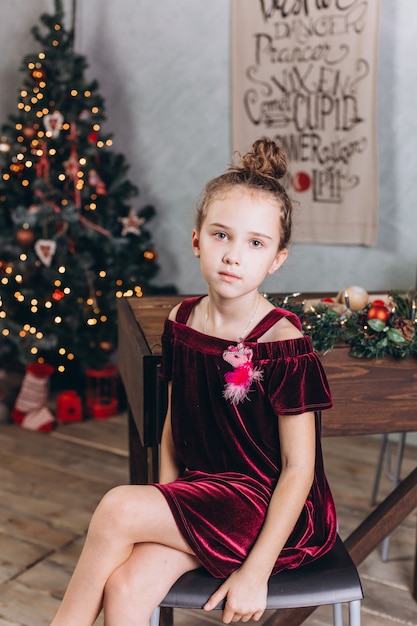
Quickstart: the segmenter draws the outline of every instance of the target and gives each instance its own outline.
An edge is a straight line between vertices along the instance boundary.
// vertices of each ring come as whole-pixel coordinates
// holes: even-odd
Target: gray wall
[[[141,189],[138,206],[150,202],[157,209],[157,216],[150,224],[161,266],[158,283],[174,282],[183,293],[199,293],[205,289],[189,245],[196,197],[207,180],[221,171],[230,160],[230,4],[228,0],[78,0],[76,27],[76,47],[89,61],[89,77],[98,79],[108,110],[107,130],[113,132],[115,150],[124,153],[131,166],[130,177]],[[287,264],[263,287],[270,291],[301,291],[316,290],[336,292],[352,284],[359,284],[369,290],[404,289],[415,288],[417,261],[417,219],[416,196],[417,170],[417,2],[413,0],[381,0],[380,59],[378,90],[379,216],[378,244],[375,248],[293,244]],[[16,107],[16,91],[20,82],[19,66],[24,54],[37,49],[29,31],[41,12],[53,10],[53,0],[0,0],[0,82],[0,122]],[[72,1],[64,0],[70,17]]]

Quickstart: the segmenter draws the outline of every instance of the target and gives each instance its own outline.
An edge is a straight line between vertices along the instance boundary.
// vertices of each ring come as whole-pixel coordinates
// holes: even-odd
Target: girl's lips
[[[240,277],[234,274],[229,273],[225,272],[219,272],[220,277],[227,282],[232,282],[236,281],[240,279]]]

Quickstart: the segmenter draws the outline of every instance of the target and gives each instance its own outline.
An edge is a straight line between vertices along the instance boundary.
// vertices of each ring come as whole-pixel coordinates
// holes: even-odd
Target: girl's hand
[[[250,619],[257,621],[261,618],[266,608],[267,590],[267,583],[262,583],[251,575],[246,575],[244,571],[241,569],[235,571],[219,588],[209,599],[203,608],[207,611],[214,609],[222,600],[226,599],[226,603],[223,611],[222,620],[225,624],[241,621],[247,623]]]

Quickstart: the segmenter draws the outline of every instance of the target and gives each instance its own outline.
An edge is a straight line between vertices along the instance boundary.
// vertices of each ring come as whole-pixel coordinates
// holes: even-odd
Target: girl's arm
[[[171,416],[171,405],[172,383],[169,381],[168,386],[167,411],[161,438],[159,483],[163,484],[171,482],[178,478],[180,473],[178,460],[172,435]],[[180,306],[180,302],[171,310],[168,317],[173,321],[176,319],[177,312]]]
[[[252,549],[242,566],[232,574],[207,602],[204,608],[211,611],[221,600],[227,597],[226,605],[223,614],[224,624],[244,618],[259,620],[265,609],[267,592],[267,583],[276,561],[295,525],[300,515],[313,482],[315,462],[315,418],[313,412],[279,418],[279,429],[281,446],[282,470],[270,502],[264,524]]]
[[[179,475],[179,465],[172,435],[171,418],[171,383],[168,384],[168,406],[165,420],[161,439],[160,460],[160,474],[159,483],[163,484],[174,481]]]

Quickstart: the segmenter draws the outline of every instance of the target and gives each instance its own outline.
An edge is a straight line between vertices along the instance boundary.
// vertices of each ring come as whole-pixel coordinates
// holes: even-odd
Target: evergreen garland
[[[390,291],[389,296],[392,303],[391,312],[387,320],[367,318],[372,305],[370,302],[362,311],[347,311],[341,315],[325,302],[308,306],[290,296],[280,299],[271,299],[274,305],[294,312],[301,320],[303,332],[311,337],[314,348],[317,352],[328,352],[339,342],[344,342],[350,346],[349,355],[358,358],[371,358],[380,359],[386,357],[393,357],[399,359],[410,357],[417,358],[417,337],[416,298],[415,294],[402,294],[397,291]]]

